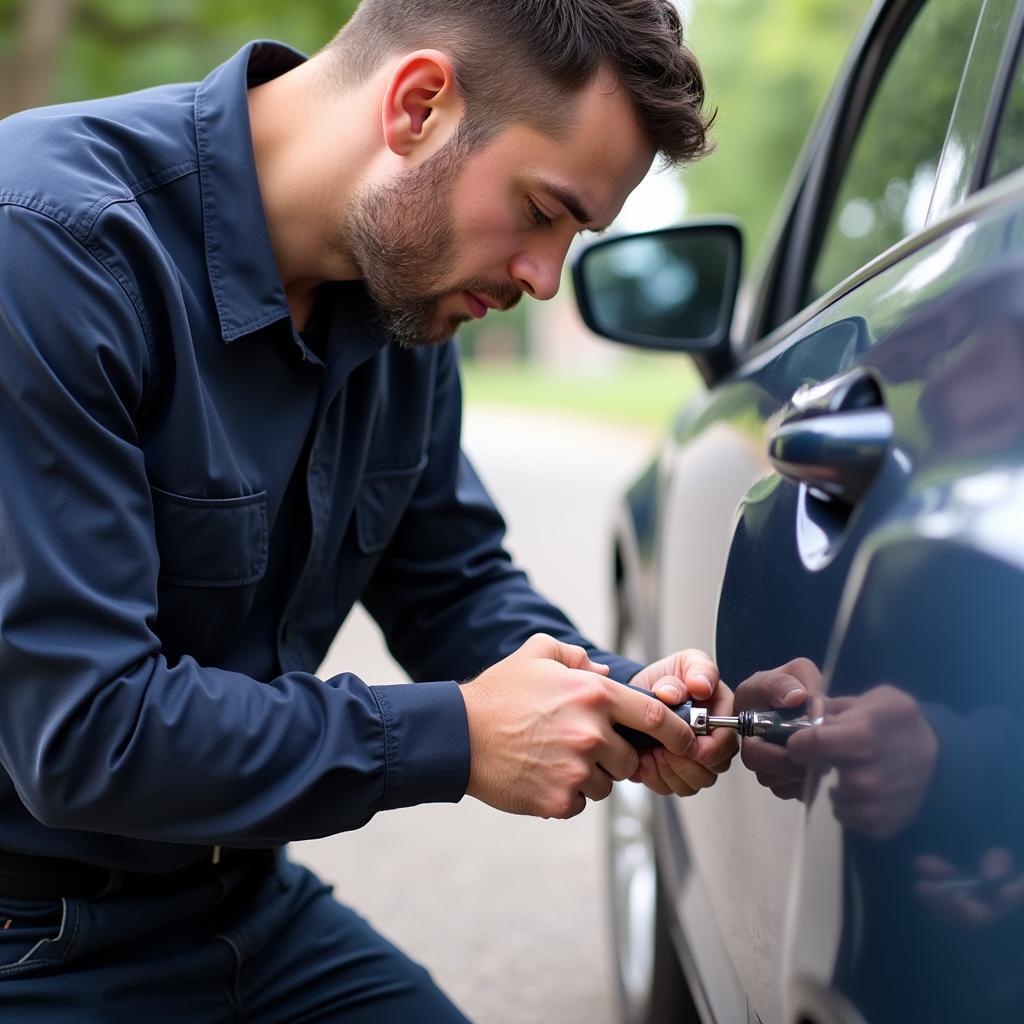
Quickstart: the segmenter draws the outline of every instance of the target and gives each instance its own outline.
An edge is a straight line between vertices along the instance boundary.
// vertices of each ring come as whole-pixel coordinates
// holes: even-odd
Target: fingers
[[[787,742],[785,749],[792,760],[800,764],[838,767],[871,761],[877,756],[877,744],[868,722],[864,717],[851,715],[846,718],[839,718],[832,722],[827,721],[813,728],[805,729],[791,736]]]
[[[798,707],[808,700],[812,692],[820,692],[820,675],[816,684],[806,666],[814,663],[798,660],[780,668],[754,674],[737,688],[735,699],[736,710]]]
[[[688,649],[669,656],[649,665],[630,680],[631,684],[652,691],[668,704],[673,705],[681,703],[691,697],[697,700],[706,700],[710,698],[719,682],[718,668],[706,652],[694,649]]]
[[[913,861],[917,879],[915,890],[921,901],[939,917],[962,926],[979,928],[989,925],[1019,908],[1024,897],[1024,877],[1012,877],[1016,867],[1012,853],[1004,848],[990,848],[981,855],[976,875],[963,875],[949,862],[930,854],[920,855]]]
[[[587,803],[587,799],[583,793],[579,791],[570,802],[565,810],[559,813],[549,816],[562,820],[567,820],[576,816],[586,809]]]
[[[760,782],[762,774],[767,777],[792,779],[805,776],[804,766],[796,765],[788,755],[787,748],[769,743],[759,737],[750,737],[742,744],[741,759],[746,767],[757,774]]]
[[[922,881],[915,884],[915,890],[920,900],[940,919],[961,927],[980,928],[990,924],[994,919],[994,914],[987,906],[963,893],[948,893],[941,889],[934,883]]]
[[[519,649],[533,657],[545,658],[559,662],[567,668],[584,670],[608,676],[609,666],[592,661],[583,647],[564,643],[546,634],[535,634]]]
[[[719,674],[717,666],[705,652],[693,648],[680,652],[677,656],[679,663],[679,672],[687,693],[695,700],[709,700],[719,682]]]
[[[640,780],[648,788],[658,795],[668,796],[672,794],[672,790],[663,780],[653,752],[644,752],[640,759],[641,763],[639,771]]]
[[[802,796],[806,771],[804,767],[795,763],[789,758],[785,749],[769,743],[758,737],[744,739],[741,752],[741,758],[745,766],[754,772],[759,784],[769,789],[777,796],[783,799],[793,799]]]
[[[736,733],[728,729],[718,729],[706,736],[698,737],[694,746],[689,755],[694,761],[711,771],[720,774],[726,771],[740,748],[739,739]]]
[[[651,692],[669,706],[675,706],[685,701],[687,694],[675,677],[667,676],[655,682]]]
[[[739,749],[739,736],[730,729],[721,728],[713,731],[707,736],[698,737],[695,750],[691,755],[697,762],[719,775],[726,770]],[[733,714],[734,696],[730,688],[724,683],[720,681],[707,708],[710,715],[729,715]]]
[[[701,789],[712,786],[717,780],[717,774],[691,759],[674,755],[665,750],[654,750],[653,754],[659,777],[672,793],[678,796],[691,796]]]
[[[640,754],[631,744],[616,733],[611,732],[607,741],[596,752],[598,766],[614,780],[619,781],[632,778],[636,775],[640,767]]]
[[[939,857],[931,854],[921,854],[914,859],[913,864],[916,872],[922,880],[941,881],[956,876],[956,870],[954,865]]]
[[[701,789],[714,785],[717,780],[717,775],[691,759],[674,755],[661,748],[643,752],[640,758],[640,766],[633,781],[641,782],[651,790],[660,795],[692,796]]]
[[[979,875],[987,881],[994,882],[1001,881],[1009,877],[1014,869],[1014,858],[1008,849],[1000,847],[986,849],[979,862]]]
[[[608,682],[607,691],[611,705],[611,717],[613,721],[645,733],[655,738],[666,748],[676,754],[685,754],[693,748],[695,738],[691,729],[661,701],[637,692],[617,683]]]
[[[613,778],[598,766],[586,780],[580,791],[586,798],[595,801],[601,801],[608,797],[611,792],[614,782]]]

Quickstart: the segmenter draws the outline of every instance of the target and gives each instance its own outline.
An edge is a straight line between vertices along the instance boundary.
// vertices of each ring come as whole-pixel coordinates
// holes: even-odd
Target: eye
[[[531,219],[537,227],[551,228],[553,221],[536,204],[533,200],[528,197],[527,199],[528,211]]]

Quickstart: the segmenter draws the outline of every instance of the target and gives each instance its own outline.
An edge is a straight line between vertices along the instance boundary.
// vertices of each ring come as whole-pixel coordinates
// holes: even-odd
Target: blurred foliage
[[[688,394],[700,386],[693,362],[678,356],[633,351],[626,353],[613,372],[587,372],[586,366],[570,369],[560,369],[527,363],[464,362],[461,369],[468,403],[513,407],[519,409],[557,409],[563,412],[600,418],[605,423],[631,426],[654,434],[663,430]]]
[[[689,10],[687,37],[705,68],[710,98],[720,111],[715,131],[718,153],[684,173],[691,213],[722,212],[735,214],[744,222],[749,253],[760,242],[810,125],[872,0],[681,0]],[[307,0],[289,4],[263,0],[69,0],[0,0],[0,116],[21,106],[115,94],[164,82],[198,80],[250,38],[277,38],[309,53],[329,40],[354,10],[358,0]],[[631,373],[613,383],[610,394],[646,396],[645,412],[622,410],[627,418],[647,415],[662,419],[679,396],[680,380],[667,373],[664,404],[650,401],[660,371],[639,370],[630,362]],[[502,376],[508,387],[508,361],[526,354],[527,317],[522,307],[499,325],[504,334],[496,340]],[[538,400],[542,389],[536,377],[523,377],[518,393]],[[473,351],[481,325],[471,325],[462,341],[467,352]],[[559,394],[573,393],[573,386],[560,386]]]
[[[845,170],[807,300],[813,300],[891,246],[924,226],[942,149],[982,0],[934,0],[924,7],[907,32],[874,95]]]
[[[713,134],[718,150],[709,158],[683,172],[690,214],[726,213],[738,216],[743,224],[749,259],[764,239],[766,229],[782,195],[809,128],[838,73],[872,0],[790,0],[768,3],[763,0],[689,0],[686,35],[704,70],[710,102],[719,109]]]
[[[0,64],[15,60],[15,49],[25,51],[43,45],[57,53],[49,83],[45,83],[46,94],[31,97],[37,103],[110,95],[169,81],[198,80],[252,38],[277,38],[307,52],[318,48],[329,40],[353,12],[357,0],[318,0],[314,3],[283,4],[274,0],[163,0],[158,4],[135,0],[0,0]],[[49,54],[35,55],[33,65],[44,63]],[[33,69],[25,67],[23,76]]]
[[[779,0],[768,5],[761,0],[689,0],[688,39],[705,68],[711,100],[720,109],[715,133],[719,152],[684,173],[692,212],[730,212],[742,217],[751,249],[760,241],[806,132],[871,0]],[[357,0],[322,0],[284,4],[271,0],[163,0],[158,4],[135,0],[0,0],[0,84],[6,76],[6,96],[0,94],[0,114],[16,106],[108,95],[168,81],[198,80],[250,38],[278,38],[308,52],[324,44],[350,16]]]

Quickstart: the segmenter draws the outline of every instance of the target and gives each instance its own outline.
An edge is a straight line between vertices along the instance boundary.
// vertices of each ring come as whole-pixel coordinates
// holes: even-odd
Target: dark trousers
[[[303,1022],[352,1022],[356,1024],[467,1024],[466,1019],[437,988],[428,973],[376,933],[361,917],[334,900],[329,889],[310,872],[281,856],[272,872],[255,876],[244,866],[230,865],[176,892],[143,896],[118,893],[116,883],[95,899],[27,900],[0,896],[0,1020],[7,1024],[128,1024],[299,1024]]]

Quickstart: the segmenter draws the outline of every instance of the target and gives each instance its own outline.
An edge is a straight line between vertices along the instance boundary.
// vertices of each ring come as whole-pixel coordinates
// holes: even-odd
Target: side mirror
[[[574,260],[573,276],[577,300],[584,322],[592,331],[609,339],[644,348],[705,353],[722,347],[728,340],[739,284],[743,239],[737,224],[723,221],[695,223],[647,233],[621,236],[596,242],[583,249]]]

